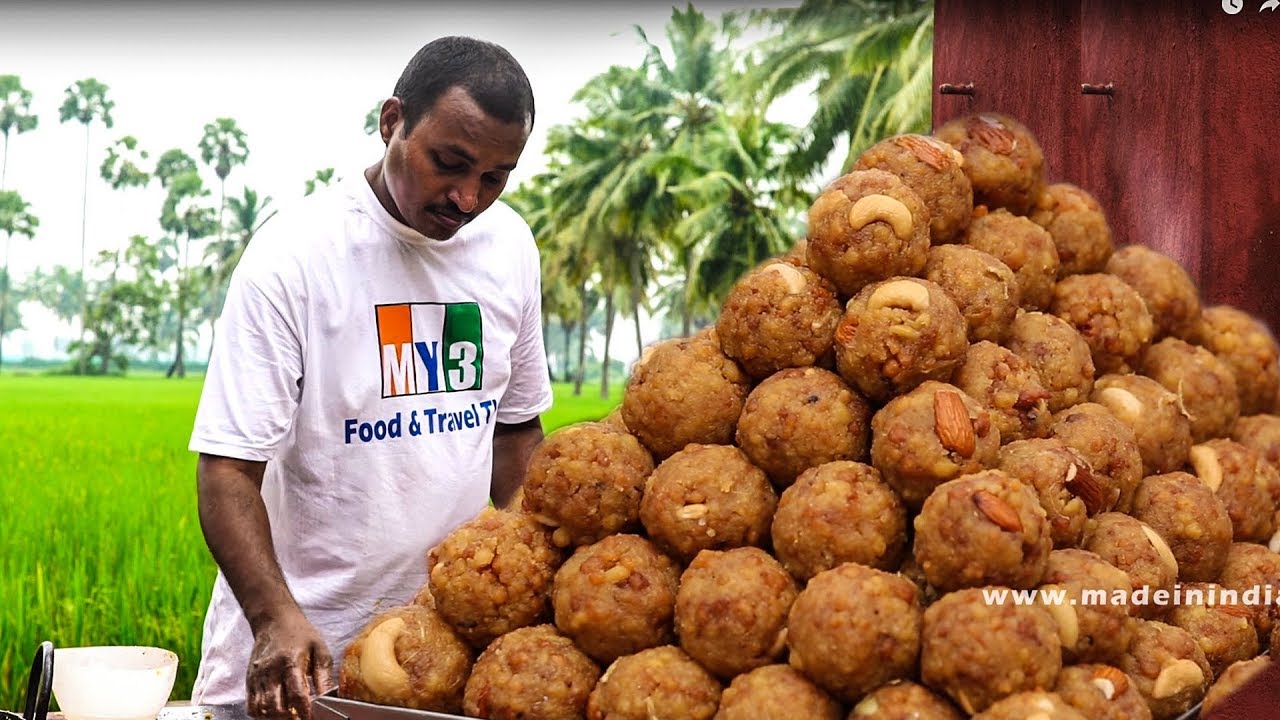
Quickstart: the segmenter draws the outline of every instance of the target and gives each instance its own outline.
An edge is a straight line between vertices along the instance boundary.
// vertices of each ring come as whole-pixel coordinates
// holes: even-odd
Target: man
[[[453,37],[430,42],[412,58],[380,113],[380,133],[387,147],[381,162],[277,215],[254,237],[232,278],[189,447],[198,453],[199,511],[205,539],[220,568],[207,617],[194,700],[206,704],[245,704],[250,715],[308,719],[311,698],[332,688],[334,662],[365,623],[381,610],[407,603],[426,580],[425,552],[493,501],[505,507],[517,493],[530,452],[543,436],[539,416],[552,404],[540,325],[540,278],[536,247],[527,223],[497,199],[523,151],[535,117],[531,87],[520,65],[502,48],[473,39]]]

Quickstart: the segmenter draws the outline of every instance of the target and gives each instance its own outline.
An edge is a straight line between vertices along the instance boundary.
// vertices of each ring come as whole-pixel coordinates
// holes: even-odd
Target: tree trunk
[[[580,292],[581,304],[579,323],[579,342],[578,363],[574,391],[574,396],[580,396],[585,378],[585,351],[587,332],[588,313],[586,300],[588,295],[586,279],[583,279]]]
[[[185,378],[184,347],[184,337],[185,331],[187,288],[185,287],[187,263],[189,254],[190,235],[188,235],[183,246],[183,250],[179,265],[177,321],[177,332],[175,358],[166,374],[167,378],[175,376]]]
[[[564,382],[571,382],[571,336],[573,323],[565,318],[561,316],[560,324],[563,335],[564,354],[563,367],[563,374]]]
[[[79,356],[78,371],[81,376],[87,373],[87,357],[84,346],[87,315],[87,286],[85,278],[86,262],[87,204],[87,186],[89,174],[89,158],[90,124],[86,123],[86,133],[84,159],[84,174],[82,190],[82,229],[80,261],[80,348]]]
[[[685,247],[682,252],[685,271],[685,282],[682,291],[681,303],[682,307],[682,337],[689,337],[691,333],[692,315],[691,302],[693,278],[692,256],[692,247]]]
[[[614,321],[614,309],[613,290],[611,287],[606,295],[605,320],[605,341],[601,377],[601,397],[607,399],[609,395],[609,371],[611,338]]]
[[[5,184],[7,173],[8,145],[9,143],[9,131],[4,131],[4,152],[3,157],[0,161],[0,191],[4,190],[6,186]]]
[[[544,355],[547,360],[547,367],[548,377],[551,382],[555,382],[555,377],[550,358],[551,354],[547,345],[550,323],[549,316],[544,310],[542,325],[544,348]]]
[[[206,366],[211,362],[213,351],[214,343],[216,339],[216,319],[218,318],[214,317],[209,319],[210,329],[210,344],[208,356],[206,359]]]
[[[3,342],[6,331],[7,299],[10,284],[9,271],[9,255],[11,236],[6,234],[3,271],[0,278],[3,282],[3,286],[0,286],[0,369],[2,369],[3,363]]]
[[[100,360],[101,360],[101,374],[106,377],[110,372],[111,348],[111,344],[109,338],[104,338],[102,344]]]
[[[217,219],[218,227],[218,239],[221,244],[225,239],[224,235],[223,216],[225,206],[225,177],[220,176],[220,205]]]

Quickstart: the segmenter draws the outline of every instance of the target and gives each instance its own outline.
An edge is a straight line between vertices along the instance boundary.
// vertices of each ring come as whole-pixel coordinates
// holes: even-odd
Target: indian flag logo
[[[474,390],[482,388],[483,350],[481,313],[477,302],[462,303],[413,303],[376,305],[377,330],[382,374],[382,398]]]

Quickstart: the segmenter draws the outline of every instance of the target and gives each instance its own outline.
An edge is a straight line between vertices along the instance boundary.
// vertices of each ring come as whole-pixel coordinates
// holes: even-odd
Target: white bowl
[[[173,652],[161,648],[136,646],[99,646],[99,647],[55,648],[52,688],[60,710],[70,720],[154,720],[167,703],[175,681],[178,658]]]

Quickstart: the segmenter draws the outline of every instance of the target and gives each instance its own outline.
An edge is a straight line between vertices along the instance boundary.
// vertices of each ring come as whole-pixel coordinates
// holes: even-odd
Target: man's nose
[[[448,196],[449,200],[463,213],[470,213],[474,211],[478,203],[479,186],[480,182],[478,178],[467,178],[452,188]]]

